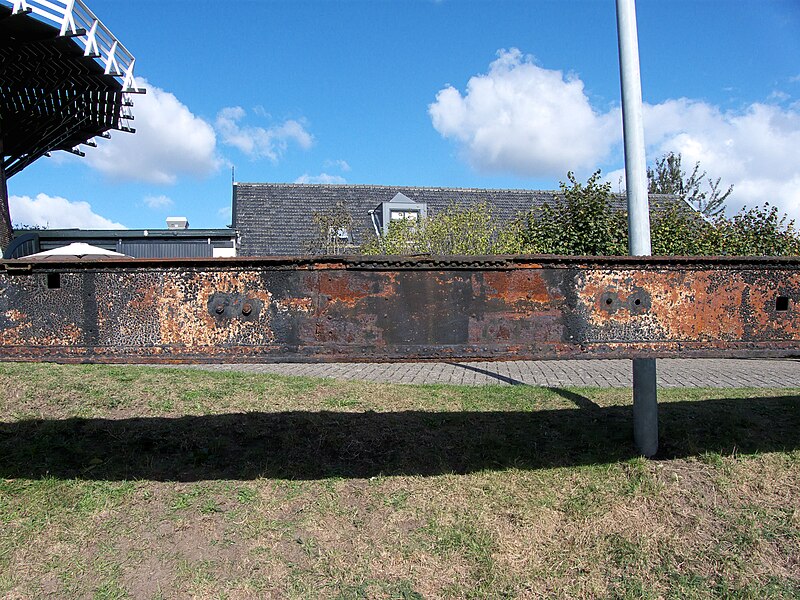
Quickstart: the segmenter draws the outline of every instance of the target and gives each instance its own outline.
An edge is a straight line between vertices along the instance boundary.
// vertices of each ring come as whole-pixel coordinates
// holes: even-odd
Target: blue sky
[[[9,180],[13,221],[52,226],[158,228],[169,215],[188,216],[192,227],[223,227],[230,223],[231,166],[238,182],[329,182],[428,186],[555,189],[571,168],[583,179],[599,167],[618,188],[622,161],[615,6],[613,0],[555,1],[235,2],[156,0],[87,0],[90,7],[136,57],[136,74],[147,81],[148,95],[134,97],[137,134],[116,133],[82,159],[63,153],[40,161]],[[769,201],[800,220],[800,4],[797,0],[748,2],[639,0],[637,7],[649,161],[669,150],[680,151],[689,170],[697,159],[709,173],[735,185],[732,208]]]

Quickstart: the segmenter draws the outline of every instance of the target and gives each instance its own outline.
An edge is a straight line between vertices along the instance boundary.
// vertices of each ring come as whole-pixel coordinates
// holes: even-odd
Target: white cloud
[[[727,203],[735,211],[745,205],[752,206],[769,202],[800,221],[800,159],[796,150],[800,145],[800,110],[755,102],[743,111],[722,111],[713,105],[683,98],[654,105],[645,105],[645,133],[651,160],[669,151],[679,152],[682,156],[682,166],[689,172],[698,160],[702,169],[714,178],[720,177],[724,185],[733,184],[734,190]]]
[[[773,90],[773,92],[769,95],[768,99],[777,102],[786,102],[791,99],[791,95],[781,90]]]
[[[287,150],[290,142],[293,142],[303,149],[309,149],[313,144],[313,137],[305,128],[304,124],[297,120],[289,119],[280,124],[267,128],[241,125],[240,121],[246,116],[246,112],[241,106],[223,108],[218,113],[215,124],[223,143],[233,146],[252,158],[267,158],[276,163]]]
[[[272,117],[270,113],[266,109],[263,105],[257,105],[253,107],[253,113],[259,116],[264,118],[271,119]]]
[[[172,199],[164,195],[159,195],[157,196],[146,196],[143,201],[144,201],[145,205],[152,209],[161,209],[170,207],[174,205]]]
[[[339,159],[337,160],[325,160],[323,164],[324,168],[334,168],[338,169],[343,172],[349,172],[351,169],[350,165],[344,160]]]
[[[309,184],[313,183],[322,184],[343,184],[347,183],[346,179],[342,176],[323,173],[313,176],[306,173],[296,179],[294,183]]]
[[[111,140],[98,139],[98,148],[87,150],[85,159],[90,166],[113,178],[141,181],[158,184],[173,184],[181,174],[202,177],[211,174],[218,168],[220,161],[216,154],[216,138],[212,127],[204,120],[196,116],[172,94],[142,79],[137,79],[137,85],[147,88],[146,95],[133,95],[135,120],[131,123],[137,133],[112,132]]]
[[[622,165],[621,112],[616,107],[604,113],[593,109],[580,79],[534,65],[532,58],[513,49],[500,52],[486,74],[476,75],[469,80],[465,95],[449,85],[439,92],[428,110],[434,126],[440,134],[455,141],[462,154],[476,170],[509,172],[524,176],[564,176],[568,170],[593,170],[605,164]],[[647,152],[650,162],[669,151],[682,153],[684,169],[690,172],[696,161],[712,178],[721,177],[724,185],[734,184],[734,192],[728,200],[729,208],[735,211],[743,205],[751,206],[769,202],[800,221],[800,103],[785,107],[768,103],[754,103],[740,111],[726,111],[709,103],[682,98],[644,106]],[[613,171],[607,178],[617,190],[621,171]]]
[[[232,215],[232,207],[229,205],[220,207],[217,211],[217,217],[223,218],[230,219]]]
[[[450,85],[438,92],[435,102],[428,107],[434,128],[443,136],[454,140],[462,153],[472,166],[480,171],[501,171],[526,176],[563,176],[567,171],[593,168],[607,156],[619,134],[619,119],[617,110],[602,114],[593,109],[585,93],[582,81],[575,76],[537,66],[532,58],[515,49],[499,51],[497,59],[490,64],[488,73],[471,77],[464,95]]]
[[[41,193],[34,198],[27,196],[10,196],[9,203],[12,222],[16,225],[27,225],[54,228],[107,229],[127,229],[124,225],[112,221],[93,212],[90,203],[83,201],[70,201],[62,197],[51,196]]]

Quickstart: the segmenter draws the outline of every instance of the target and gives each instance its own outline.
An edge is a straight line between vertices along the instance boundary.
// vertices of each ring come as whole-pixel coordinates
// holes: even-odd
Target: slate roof
[[[485,202],[491,206],[494,216],[503,221],[512,219],[521,213],[541,206],[546,202],[552,203],[560,193],[556,191],[510,189],[487,189],[334,184],[233,183],[233,226],[240,235],[240,256],[278,255],[300,255],[306,253],[315,236],[312,220],[314,213],[324,213],[344,201],[355,221],[350,233],[352,244],[359,245],[374,235],[374,229],[368,212],[401,193],[416,202],[427,204],[429,217],[455,203],[465,205]],[[658,210],[676,201],[672,196],[650,195],[651,210]],[[614,203],[621,209],[625,210],[625,198],[616,196]]]

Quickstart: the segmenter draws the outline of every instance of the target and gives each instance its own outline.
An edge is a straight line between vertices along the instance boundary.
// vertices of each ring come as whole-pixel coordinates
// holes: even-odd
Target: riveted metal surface
[[[800,353],[800,258],[634,258],[525,256],[440,258],[420,257],[361,257],[133,260],[34,262],[4,261],[0,270],[0,360],[42,360],[100,362],[471,360],[475,359],[629,358],[683,356],[784,356]]]

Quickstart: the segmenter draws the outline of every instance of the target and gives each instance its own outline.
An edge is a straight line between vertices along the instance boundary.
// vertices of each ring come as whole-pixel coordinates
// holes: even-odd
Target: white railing
[[[103,65],[105,73],[121,80],[123,93],[141,93],[145,90],[136,87],[134,76],[135,59],[131,54],[85,4],[82,0],[0,0],[2,4],[12,5],[12,14],[29,13],[56,25],[61,35],[76,38],[84,50],[84,55],[95,59]]]

